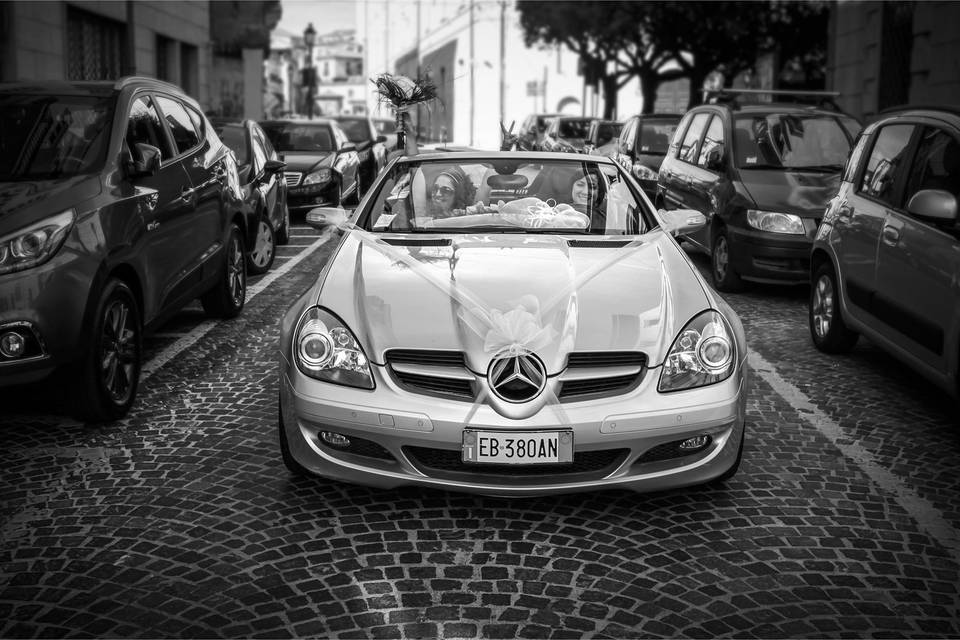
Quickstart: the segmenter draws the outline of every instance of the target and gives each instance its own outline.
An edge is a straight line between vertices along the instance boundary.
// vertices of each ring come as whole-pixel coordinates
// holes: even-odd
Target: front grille
[[[568,241],[568,246],[576,248],[619,248],[630,244],[631,240],[591,240],[569,239]]]
[[[284,172],[284,179],[286,186],[290,187],[294,187],[299,185],[302,177],[302,173],[298,172]]]
[[[461,451],[409,446],[402,449],[411,463],[424,473],[432,477],[455,479],[467,479],[462,476],[517,477],[533,477],[541,479],[560,476],[565,481],[573,481],[572,476],[589,476],[593,478],[602,478],[613,472],[626,458],[629,453],[629,449],[617,449],[579,452],[575,452],[573,462],[557,464],[517,465],[463,463]],[[581,480],[587,478],[575,478]]]
[[[561,401],[582,400],[592,397],[610,396],[625,392],[635,387],[641,381],[646,370],[647,359],[645,354],[640,352],[579,352],[569,354],[567,362],[567,370],[593,369],[597,372],[597,376],[562,381],[557,396]],[[603,368],[636,368],[636,373],[603,376]]]
[[[452,377],[440,368],[454,369],[465,374],[469,374],[462,351],[393,349],[385,352],[385,359],[389,370],[398,384],[406,390],[415,393],[437,396],[458,400],[472,401],[476,395],[472,373],[469,379]],[[401,370],[397,365],[413,365],[417,370],[406,369]]]
[[[683,441],[679,440],[662,444],[655,447],[649,450],[639,457],[634,464],[643,464],[679,458],[699,453],[708,447],[712,440],[708,438],[708,443],[702,448],[694,451],[682,450],[678,447]]]

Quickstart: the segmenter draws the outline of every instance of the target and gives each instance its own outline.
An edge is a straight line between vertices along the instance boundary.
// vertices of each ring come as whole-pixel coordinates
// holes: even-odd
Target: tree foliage
[[[615,114],[617,91],[633,77],[640,78],[645,111],[651,112],[659,85],[675,78],[689,78],[691,89],[691,105],[700,100],[699,89],[710,72],[721,69],[728,79],[753,65],[759,54],[779,50],[783,59],[804,60],[810,65],[822,64],[823,56],[811,55],[810,50],[825,46],[827,3],[822,1],[771,0],[752,2],[718,0],[675,2],[647,1],[624,1],[591,3],[544,0],[517,0],[526,43],[562,44],[579,55],[586,68],[596,70],[604,88],[605,118]],[[812,47],[806,38],[812,33],[817,45]]]

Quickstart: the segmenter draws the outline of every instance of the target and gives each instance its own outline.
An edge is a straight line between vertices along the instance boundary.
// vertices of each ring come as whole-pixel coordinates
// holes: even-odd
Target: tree
[[[605,118],[615,111],[616,92],[635,75],[640,79],[646,113],[652,112],[659,85],[668,80],[688,78],[690,82],[690,107],[701,100],[700,88],[710,72],[721,69],[729,79],[753,65],[758,54],[777,50],[783,42],[789,49],[789,60],[822,60],[822,56],[808,55],[797,35],[813,29],[818,43],[825,32],[827,5],[824,1],[801,2],[782,0],[759,2],[724,1],[563,3],[517,0],[526,42],[563,43],[585,60],[602,61],[605,72],[599,80],[604,87]]]

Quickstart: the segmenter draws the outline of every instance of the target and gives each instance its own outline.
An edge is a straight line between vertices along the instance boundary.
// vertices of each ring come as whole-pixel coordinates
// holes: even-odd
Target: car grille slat
[[[400,383],[407,387],[442,393],[457,395],[467,399],[472,399],[474,395],[471,383],[467,381],[455,379],[445,378],[394,371],[394,374]]]
[[[465,367],[464,353],[456,351],[430,350],[396,349],[391,349],[385,353],[385,358],[388,364],[393,363],[405,363],[428,366]]]
[[[640,352],[575,352],[568,355],[567,367],[592,367],[590,368],[621,366],[645,366],[647,361],[645,353]]]
[[[284,179],[286,186],[291,187],[298,186],[302,178],[302,172],[284,172]]]
[[[622,352],[577,352],[569,354],[566,369],[572,373],[579,371],[579,375],[565,380],[561,377],[561,385],[556,397],[562,401],[584,400],[591,397],[610,396],[625,392],[635,387],[642,379],[646,370],[647,358],[643,352],[624,351]],[[624,374],[624,368],[634,368],[636,372]],[[590,377],[580,377],[592,374]]]
[[[638,378],[638,375],[631,375],[606,378],[597,378],[582,380],[578,380],[563,382],[558,396],[561,400],[577,396],[589,395],[603,393],[608,393],[631,387]]]
[[[400,386],[410,392],[428,395],[437,395],[458,400],[471,401],[475,398],[474,376],[466,367],[463,353],[454,351],[431,350],[393,349],[385,352],[385,358],[389,371]]]
[[[467,480],[466,476],[478,476],[546,479],[552,477],[577,476],[606,477],[623,463],[629,453],[629,449],[616,449],[593,451],[575,452],[573,462],[558,464],[518,465],[488,465],[462,462],[462,451],[408,446],[402,449],[409,459],[418,469],[432,477]]]

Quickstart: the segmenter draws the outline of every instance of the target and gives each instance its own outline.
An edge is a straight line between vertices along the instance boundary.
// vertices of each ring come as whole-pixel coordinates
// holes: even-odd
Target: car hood
[[[284,152],[281,157],[282,161],[286,163],[285,171],[306,173],[320,168],[332,166],[335,157],[335,152],[329,152],[307,153],[299,152]]]
[[[827,202],[838,192],[841,172],[807,172],[757,169],[740,171],[742,185],[758,209],[788,213],[808,218],[822,218]]]
[[[102,189],[99,175],[81,175],[66,178],[32,181],[0,182],[0,235],[16,230],[51,215],[57,214],[98,195]]]
[[[384,250],[370,241],[371,236],[351,232],[342,242],[319,291],[317,303],[338,315],[356,334],[371,361],[384,363],[383,353],[391,348],[464,351],[468,368],[484,376],[494,354],[517,343],[536,352],[552,376],[564,369],[569,352],[610,351],[639,351],[646,354],[649,367],[659,365],[682,326],[711,303],[697,274],[676,244],[661,229],[642,236],[640,246],[571,247],[562,236],[503,234],[454,236],[448,246],[389,246]],[[425,236],[391,236],[391,242],[421,242]]]

